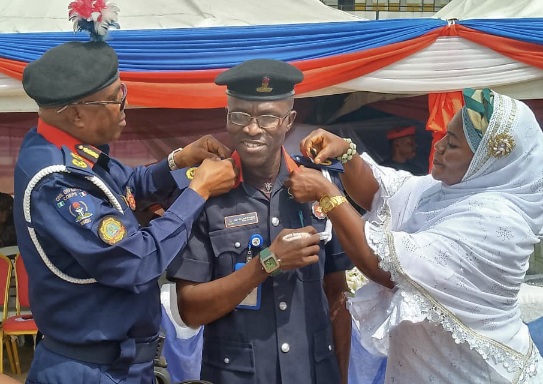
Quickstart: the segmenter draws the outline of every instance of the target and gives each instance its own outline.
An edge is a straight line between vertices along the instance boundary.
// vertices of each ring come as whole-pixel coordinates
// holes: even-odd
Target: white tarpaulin
[[[318,0],[284,0],[262,1],[230,0],[155,0],[151,1],[131,0],[113,0],[109,2],[115,4],[120,8],[119,20],[122,30],[228,26],[261,25],[361,20],[353,15],[328,7]],[[0,5],[0,33],[71,31],[72,26],[68,19],[68,0],[42,0],[34,1],[12,0],[1,0]]]
[[[433,16],[436,18],[440,18],[444,20],[455,18],[459,20],[474,19],[491,19],[514,18],[530,18],[543,17],[543,1],[539,0],[453,0]]]

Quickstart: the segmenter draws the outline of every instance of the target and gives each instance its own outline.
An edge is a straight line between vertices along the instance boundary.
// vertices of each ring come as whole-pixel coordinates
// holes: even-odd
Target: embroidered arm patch
[[[98,229],[98,233],[101,239],[106,243],[110,245],[115,244],[120,241],[125,237],[126,233],[126,228],[120,220],[113,216],[106,216],[100,221]]]
[[[95,211],[95,206],[91,196],[86,191],[75,188],[65,188],[55,197],[55,204],[58,210],[65,219],[69,222],[78,224],[86,228],[91,228]]]

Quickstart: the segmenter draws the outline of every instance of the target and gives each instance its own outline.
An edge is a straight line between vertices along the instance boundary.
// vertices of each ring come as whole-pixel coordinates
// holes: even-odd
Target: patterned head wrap
[[[465,105],[462,109],[463,128],[468,143],[473,153],[475,153],[488,127],[494,108],[494,97],[491,90],[487,88],[480,90],[476,90],[469,88],[463,89],[463,96]]]

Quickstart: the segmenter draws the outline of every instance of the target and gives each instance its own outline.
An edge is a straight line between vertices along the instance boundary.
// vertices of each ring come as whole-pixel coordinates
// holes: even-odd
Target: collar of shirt
[[[64,146],[68,148],[72,152],[76,154],[80,152],[77,147],[78,145],[82,144],[78,139],[66,132],[56,127],[45,122],[41,119],[38,120],[37,132],[42,136],[48,141],[56,146],[60,149]],[[92,168],[95,163],[84,157],[83,156],[82,159]],[[103,151],[96,149],[97,153],[101,153]]]
[[[289,156],[285,148],[282,146],[282,159],[281,166],[279,172],[277,176],[276,182],[279,181],[283,185],[284,181],[288,178],[291,172],[299,168],[297,163]],[[239,171],[238,179],[234,187],[234,188],[238,187],[243,180],[243,176],[241,160],[239,155],[236,150],[230,155]]]

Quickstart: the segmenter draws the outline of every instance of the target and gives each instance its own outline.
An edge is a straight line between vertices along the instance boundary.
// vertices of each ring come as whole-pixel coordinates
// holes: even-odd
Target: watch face
[[[264,267],[266,271],[270,271],[275,269],[279,266],[278,265],[274,257],[269,257],[262,261]]]
[[[331,208],[332,204],[332,202],[330,198],[326,196],[322,198],[319,203],[321,207],[325,212]]]

